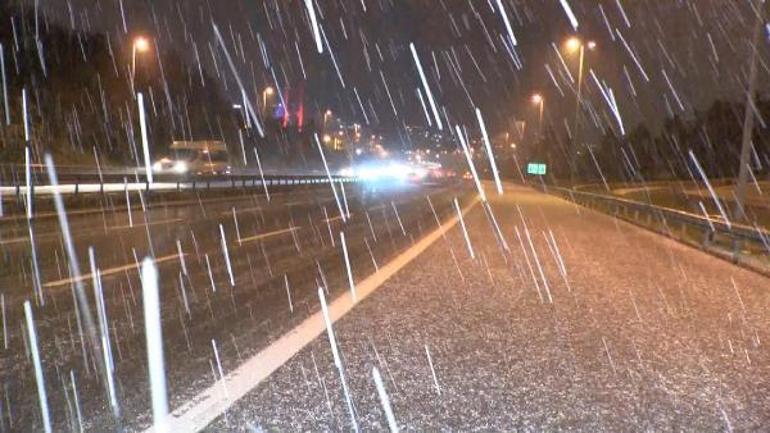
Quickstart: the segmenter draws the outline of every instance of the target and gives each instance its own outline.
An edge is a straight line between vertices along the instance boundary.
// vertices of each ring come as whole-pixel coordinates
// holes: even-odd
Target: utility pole
[[[762,31],[765,13],[764,0],[755,0],[754,3],[757,16],[756,23],[753,33],[751,45],[752,52],[750,61],[749,78],[742,136],[742,145],[738,180],[735,189],[736,202],[735,207],[735,216],[737,221],[741,223],[746,223],[746,215],[744,204],[746,197],[747,182],[752,139],[754,120],[754,95],[756,90],[757,60],[759,50],[760,38]]]

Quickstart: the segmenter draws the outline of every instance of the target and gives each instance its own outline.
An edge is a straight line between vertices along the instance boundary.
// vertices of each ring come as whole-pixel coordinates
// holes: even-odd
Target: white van
[[[170,145],[171,154],[156,161],[153,165],[153,172],[160,174],[173,174],[182,175],[186,174],[203,175],[229,175],[232,169],[226,147],[223,141],[211,140],[200,140],[198,141],[175,141]]]

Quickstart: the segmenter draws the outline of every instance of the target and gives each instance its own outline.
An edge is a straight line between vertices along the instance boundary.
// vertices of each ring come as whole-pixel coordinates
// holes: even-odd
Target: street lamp
[[[581,100],[583,75],[585,52],[586,47],[591,51],[595,50],[597,46],[596,41],[590,40],[584,44],[580,38],[573,36],[566,39],[565,46],[568,52],[573,53],[578,52],[579,56],[578,79],[576,93],[576,105],[574,129],[574,145],[576,149],[578,145],[579,129],[579,116]],[[574,172],[574,167],[570,170]]]
[[[333,112],[329,109],[327,109],[324,114],[323,119],[323,126],[325,130],[326,126],[326,125],[328,117],[332,116]]]
[[[264,89],[262,93],[263,99],[263,110],[267,111],[267,97],[273,95],[275,91],[274,91],[273,87],[269,86]]]
[[[577,51],[582,47],[582,43],[580,39],[574,36],[569,38],[565,41],[565,46],[570,53],[573,53]]]
[[[134,39],[132,47],[132,69],[131,78],[132,88],[134,88],[134,85],[136,73],[136,63],[137,53],[144,53],[150,50],[150,42],[146,37],[140,36]]]
[[[544,98],[540,93],[536,93],[531,96],[531,101],[533,105],[539,106],[539,122],[538,126],[539,131],[539,135],[542,135],[542,128],[544,109]]]

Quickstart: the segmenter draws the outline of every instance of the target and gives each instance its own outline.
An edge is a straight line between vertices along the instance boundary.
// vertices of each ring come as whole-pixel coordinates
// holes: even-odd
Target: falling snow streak
[[[52,430],[48,404],[48,400],[39,350],[33,315],[31,305],[29,301],[24,301],[24,307],[29,343],[32,354],[34,368],[40,408],[43,424],[44,432],[50,433]]]
[[[435,100],[432,92],[430,88],[416,49],[414,43],[410,43],[409,46],[423,86],[423,88],[428,98],[436,125],[439,130],[443,130],[443,124],[440,118]]]
[[[515,47],[518,43],[513,31],[512,27],[507,14],[504,7],[502,0],[496,0],[496,4],[499,12],[501,16],[510,40],[510,43]]]
[[[245,95],[246,91],[236,67],[231,57],[217,25],[212,22],[212,26],[217,40],[227,60],[232,73],[240,89],[241,93]],[[251,117],[253,124],[256,125],[258,132],[264,138],[264,132],[262,126],[252,105],[250,98],[244,98],[244,100],[248,113]]]
[[[355,412],[345,376],[343,365],[339,354],[336,340],[329,314],[325,296],[322,288],[318,287],[318,295],[320,300],[324,322],[325,324],[328,338],[332,352],[334,363],[337,369],[343,389],[345,399],[352,426],[355,432],[359,432],[358,421],[357,423]]]
[[[76,254],[71,232],[62,197],[57,188],[54,191],[53,198],[68,260],[69,270],[75,282],[73,291],[77,301],[75,304],[76,312],[79,318],[84,321],[85,328],[92,353],[96,354],[95,358],[99,369],[105,378],[107,377],[106,366],[102,363],[102,358],[98,356],[101,352],[101,346],[98,339],[89,304],[88,298],[83,287],[78,259]],[[48,176],[52,185],[58,185],[58,181],[52,157],[47,153],[45,156],[45,163]],[[85,342],[83,346],[85,355]]]
[[[319,29],[319,25],[314,6],[313,0],[304,0],[305,6],[307,10],[309,16],[315,42],[317,50],[319,54],[323,53],[323,44],[321,40],[321,35]]]
[[[137,95],[137,99],[140,123],[140,127],[142,143],[143,155],[145,166],[145,172],[148,183],[153,184],[153,176],[152,163],[150,156],[148,133],[144,101],[144,96],[140,91]]]
[[[163,348],[163,344],[157,269],[151,258],[145,258],[142,263],[142,286],[148,366],[150,381],[150,388],[154,428],[157,433],[167,433],[167,424],[168,408],[166,382]]]
[[[569,0],[560,0],[561,5],[574,31],[577,31],[579,23],[568,1]]]
[[[337,205],[339,213],[343,221],[347,220],[346,214],[343,210],[341,203],[334,184],[335,183],[331,175],[327,161],[321,144],[317,134],[314,134],[314,138],[322,160],[327,177],[327,180],[333,193],[335,201]]]
[[[487,153],[489,159],[497,190],[498,194],[503,195],[503,189],[493,151],[489,138],[481,111],[477,107],[475,112],[482,134],[483,139]]]

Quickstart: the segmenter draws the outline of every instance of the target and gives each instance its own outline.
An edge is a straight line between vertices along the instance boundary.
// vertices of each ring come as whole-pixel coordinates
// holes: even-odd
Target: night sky
[[[318,54],[305,1],[203,0],[62,0],[53,2],[39,1],[39,12],[76,29],[107,33],[124,45],[135,35],[146,34],[163,50],[175,49],[192,63],[200,62],[211,75],[216,76],[235,103],[241,95],[212,32],[212,22],[218,25],[252,99],[266,86],[278,87],[292,98],[303,91],[305,106],[316,112],[330,108],[342,118],[389,132],[406,124],[426,126],[431,110],[408,44],[414,42],[442,119],[468,126],[470,132],[476,131],[475,107],[482,111],[491,135],[513,130],[514,120],[537,121],[537,110],[528,100],[533,91],[544,94],[547,120],[564,134],[574,118],[578,58],[564,49],[564,40],[572,34],[597,43],[597,49],[586,52],[583,116],[588,138],[595,137],[610,128],[619,133],[621,124],[628,133],[640,121],[659,129],[663,119],[674,115],[691,118],[695,110],[704,110],[717,98],[736,100],[743,99],[750,54],[750,35],[757,19],[748,1],[722,0],[605,0],[601,1],[513,0],[316,0],[314,5],[321,31],[326,37],[322,54]],[[760,89],[765,91],[768,73],[767,38],[762,39],[759,75]],[[513,45],[498,6],[502,5],[517,43]],[[578,27],[575,32],[565,5],[572,10]],[[423,93],[426,111],[417,95]]]

